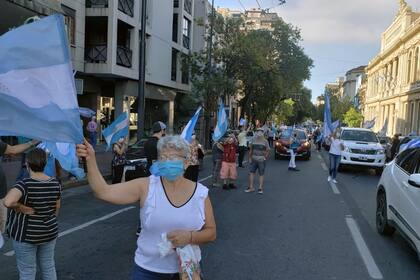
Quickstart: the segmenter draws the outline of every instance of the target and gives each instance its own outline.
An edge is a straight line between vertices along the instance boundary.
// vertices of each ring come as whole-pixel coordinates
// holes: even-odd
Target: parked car
[[[292,133],[297,133],[297,138],[300,142],[300,146],[297,150],[296,157],[306,159],[304,160],[309,160],[311,156],[311,144],[309,138],[304,130],[296,129],[294,130],[290,129],[288,130],[284,130],[280,136],[275,142],[275,159],[279,159],[290,156],[289,149],[289,141]]]
[[[397,229],[417,253],[420,260],[420,169],[420,148],[412,148],[404,151],[397,155],[395,159],[386,166],[377,187],[376,198],[376,227],[378,232],[382,235],[391,236]]]
[[[341,159],[339,167],[340,172],[346,164],[347,165],[368,167],[374,169],[378,176],[380,175],[385,165],[385,150],[380,143],[375,133],[371,129],[357,128],[351,128],[343,127],[341,131],[341,139],[345,147],[344,151],[342,151]]]
[[[150,175],[149,171],[147,169],[147,159],[145,155],[144,146],[149,138],[143,138],[138,141],[132,145],[129,146],[126,153],[126,162],[124,168],[124,180],[127,181],[142,177],[146,177]]]
[[[392,160],[391,159],[391,151],[392,141],[390,137],[384,136],[378,136],[378,139],[383,148],[384,148],[386,157],[386,161]]]

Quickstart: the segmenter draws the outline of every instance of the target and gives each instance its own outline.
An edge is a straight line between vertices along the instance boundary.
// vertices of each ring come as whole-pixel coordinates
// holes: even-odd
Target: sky
[[[317,96],[322,95],[326,83],[333,82],[340,76],[344,76],[347,71],[358,66],[365,65],[380,52],[381,34],[390,26],[398,12],[400,0],[286,0],[286,4],[276,7],[276,0],[214,0],[215,7],[225,7],[240,10],[258,8],[257,1],[263,9],[270,7],[272,12],[276,12],[287,22],[301,29],[302,41],[306,54],[314,60],[311,79],[305,82],[306,86],[312,90],[312,99],[314,103]],[[420,0],[405,0],[416,11],[420,11]]]

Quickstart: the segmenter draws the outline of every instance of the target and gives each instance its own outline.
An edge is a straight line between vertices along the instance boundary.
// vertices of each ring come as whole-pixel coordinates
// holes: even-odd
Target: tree
[[[360,127],[361,124],[363,120],[363,117],[361,113],[357,111],[354,107],[351,107],[344,115],[344,123],[348,125],[346,126],[353,127]]]

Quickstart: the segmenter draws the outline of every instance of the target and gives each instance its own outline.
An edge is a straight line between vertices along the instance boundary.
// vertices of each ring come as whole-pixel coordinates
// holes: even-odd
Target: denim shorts
[[[135,264],[133,272],[132,280],[179,280],[179,274],[177,273],[173,274],[159,273],[154,272],[144,269],[136,264]]]
[[[263,176],[265,172],[266,161],[260,161],[252,160],[250,165],[249,168],[249,172],[252,173],[256,173],[256,172],[258,168],[258,174],[261,176]]]

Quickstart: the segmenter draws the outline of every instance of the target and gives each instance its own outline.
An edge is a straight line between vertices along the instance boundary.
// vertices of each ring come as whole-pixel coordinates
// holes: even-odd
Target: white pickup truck
[[[342,152],[340,166],[341,171],[344,165],[350,165],[365,166],[374,169],[378,175],[381,174],[385,164],[386,158],[385,151],[379,140],[373,131],[369,129],[357,128],[349,128],[343,127],[341,134],[341,139],[345,147],[344,151]]]

